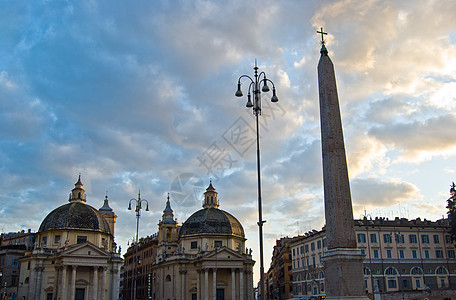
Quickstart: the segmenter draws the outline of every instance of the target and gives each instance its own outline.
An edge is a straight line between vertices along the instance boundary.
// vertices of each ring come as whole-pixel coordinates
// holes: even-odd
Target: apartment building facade
[[[445,218],[434,222],[424,219],[409,220],[404,218],[396,218],[392,220],[384,218],[354,220],[358,247],[365,254],[364,263],[364,283],[367,294],[371,296],[375,293],[382,294],[395,293],[404,294],[414,291],[421,291],[448,290],[456,288],[456,272],[455,243],[451,241],[449,221]],[[326,250],[326,244],[325,227],[320,231],[314,230],[299,237],[290,245],[292,256],[293,290],[293,297],[299,299],[306,299],[323,297],[325,293],[324,273],[322,259]]]

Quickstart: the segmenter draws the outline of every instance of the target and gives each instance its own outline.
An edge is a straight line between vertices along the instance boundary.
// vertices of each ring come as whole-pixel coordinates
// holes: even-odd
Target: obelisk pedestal
[[[318,66],[318,73],[321,129],[322,151],[325,207],[327,250],[323,258],[326,290],[326,300],[338,299],[363,300],[368,299],[364,288],[363,261],[364,256],[357,247],[354,226],[352,206],[348,173],[339,105],[334,68],[322,38],[321,56]],[[322,29],[320,33],[324,34]]]

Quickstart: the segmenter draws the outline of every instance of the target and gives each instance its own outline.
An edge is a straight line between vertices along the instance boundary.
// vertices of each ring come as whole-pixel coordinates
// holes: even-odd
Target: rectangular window
[[[316,263],[315,256],[312,257],[313,267],[315,268],[316,267]]]
[[[375,258],[379,258],[379,250],[377,249],[373,249],[373,257]]]
[[[448,251],[447,249],[448,258],[455,258],[455,250],[451,249],[449,249]]]
[[[309,247],[307,243],[305,246],[305,251],[306,253],[309,252]]]
[[[371,243],[377,243],[377,234],[373,233],[370,234],[370,239]]]
[[[196,241],[192,241],[190,246],[192,246],[189,248],[193,249],[197,249],[198,247],[198,242]]]
[[[396,243],[404,243],[404,235],[402,234],[397,234],[395,235],[396,241]]]
[[[430,257],[430,253],[429,249],[424,249],[424,257],[427,259],[431,258]]]
[[[439,235],[435,234],[434,233],[433,238],[435,244],[439,244],[440,242]]]
[[[296,268],[295,261],[293,261],[293,269],[295,269]]]
[[[386,254],[387,258],[392,258],[392,250],[390,249],[386,249]]]
[[[422,234],[421,237],[421,242],[424,244],[429,244],[429,236],[426,234]]]
[[[311,251],[314,251],[315,249],[315,244],[313,241],[311,244]]]
[[[217,248],[221,248],[222,246],[222,241],[216,241],[218,240],[214,241],[214,247]]]
[[[390,234],[383,234],[384,239],[384,243],[392,243],[392,235]]]
[[[77,244],[83,243],[87,241],[87,236],[77,236]]]
[[[302,260],[302,265],[303,269],[305,265],[305,260],[303,258]]]
[[[445,235],[445,240],[447,244],[452,244],[451,235]]]
[[[366,235],[363,233],[359,233],[357,234],[358,242],[359,243],[366,243]]]
[[[402,282],[402,286],[404,289],[408,289],[409,287],[409,281],[407,279],[403,279]]]
[[[42,246],[46,247],[47,241],[47,237],[42,237],[42,244],[41,242]]]
[[[12,261],[12,267],[13,269],[17,269],[18,265],[18,259],[17,258],[13,258]]]
[[[293,257],[297,256],[296,255],[295,252],[295,248],[293,248],[292,253]]]
[[[398,250],[399,256],[399,258],[403,259],[404,257],[405,259],[405,254],[404,249],[400,249]]]
[[[417,251],[416,249],[412,249],[411,251],[413,260],[414,259],[417,259],[418,258]]]
[[[54,238],[54,244],[58,244],[60,241],[60,235],[56,235]]]
[[[324,248],[326,247],[326,239],[323,239],[322,242],[323,249]]]
[[[307,258],[306,261],[306,265],[309,266],[309,258]]]
[[[321,249],[321,240],[318,240],[317,243],[317,249]]]
[[[360,251],[361,249],[361,254],[365,255],[366,253],[365,248],[361,248]]]
[[[416,234],[410,234],[409,237],[409,242],[412,244],[416,244],[417,242],[417,238]]]
[[[421,280],[419,279],[415,279],[415,282],[416,288],[421,288]]]
[[[397,288],[397,283],[396,279],[389,279],[388,282],[388,288],[395,289],[393,288]]]
[[[439,249],[437,249],[435,250],[436,258],[443,258],[443,250]]]
[[[301,246],[300,249],[300,253],[303,254],[304,254],[304,246]]]

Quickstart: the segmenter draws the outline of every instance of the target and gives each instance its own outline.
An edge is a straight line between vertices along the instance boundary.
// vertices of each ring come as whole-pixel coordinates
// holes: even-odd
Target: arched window
[[[441,266],[437,268],[435,272],[437,274],[448,274],[448,272],[446,268]]]
[[[370,275],[371,274],[371,270],[369,268],[365,267],[364,270],[364,275]]]
[[[165,280],[168,282],[172,281],[171,280],[171,279],[170,275],[167,275]]]
[[[419,267],[413,267],[410,272],[412,276],[413,275],[421,275],[423,274],[423,270]]]
[[[385,271],[385,275],[397,275],[398,273],[396,269],[397,268],[392,267],[388,267]]]

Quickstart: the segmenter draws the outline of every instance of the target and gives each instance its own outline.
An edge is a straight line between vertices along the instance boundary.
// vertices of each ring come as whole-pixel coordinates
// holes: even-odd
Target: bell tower
[[[172,211],[170,203],[169,192],[167,198],[166,206],[163,212],[162,218],[159,223],[159,235],[158,239],[159,247],[159,251],[169,253],[173,253],[176,247],[176,243],[178,239],[177,222],[174,218],[173,209]],[[168,248],[171,247],[171,249]]]
[[[110,229],[112,235],[114,236],[114,232],[115,224],[117,216],[109,205],[108,200],[108,195],[106,194],[103,205],[99,210],[99,211],[106,220],[108,222]]]

